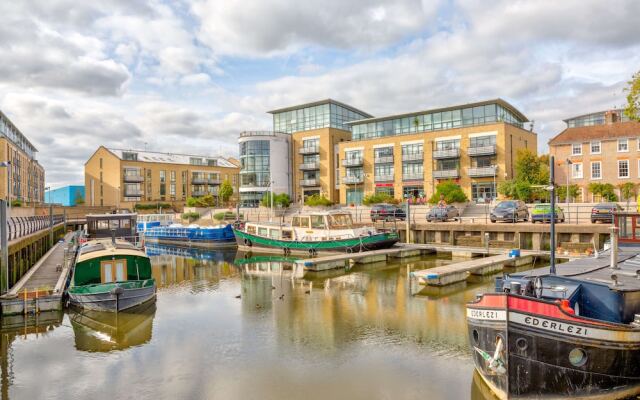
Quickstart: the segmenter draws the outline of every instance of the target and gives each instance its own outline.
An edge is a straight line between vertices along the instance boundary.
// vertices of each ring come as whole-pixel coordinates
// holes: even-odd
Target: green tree
[[[447,180],[440,183],[436,186],[436,190],[433,194],[429,200],[429,204],[435,204],[439,202],[441,195],[444,195],[444,199],[448,204],[455,203],[468,202],[468,199],[466,195],[462,190],[460,186],[451,180]]]
[[[304,204],[308,206],[329,206],[333,205],[333,202],[332,202],[327,198],[325,196],[321,196],[317,194],[313,194],[315,195],[307,196],[305,199]]]
[[[628,92],[627,94],[627,104],[624,111],[625,115],[629,118],[636,121],[640,121],[640,70],[633,75],[631,80],[627,82],[627,86],[624,91]]]
[[[221,185],[219,189],[219,195],[224,204],[225,203],[228,202],[234,192],[233,186],[231,184],[227,178]]]
[[[530,150],[526,149],[520,149],[517,153],[515,165],[515,181],[526,182],[537,185],[540,184],[548,184],[549,178],[548,155],[538,156]]]
[[[621,199],[626,199],[627,203],[627,211],[629,208],[629,204],[632,198],[636,198],[637,194],[637,185],[631,182],[626,182],[626,183],[618,185],[618,187],[620,190]]]
[[[588,190],[595,196],[599,196],[602,200],[607,201],[618,201],[618,197],[615,193],[615,188],[612,184],[608,183],[604,184],[593,182],[588,185]]]
[[[558,185],[556,188],[556,193],[559,199],[559,201],[565,202],[567,201],[566,196],[567,189],[566,185]],[[579,187],[579,186],[575,184],[571,184],[570,186],[569,184],[569,198],[573,200],[574,200],[578,197],[580,192]]]
[[[278,194],[274,193],[273,198],[274,206],[279,207],[286,208],[290,206],[291,200],[288,194],[284,193]],[[271,192],[265,192],[261,201],[261,205],[265,207],[271,207]]]
[[[397,204],[399,201],[392,196],[388,194],[384,193],[374,193],[369,195],[368,195],[363,198],[363,204],[368,206],[369,205],[378,204],[382,203]]]

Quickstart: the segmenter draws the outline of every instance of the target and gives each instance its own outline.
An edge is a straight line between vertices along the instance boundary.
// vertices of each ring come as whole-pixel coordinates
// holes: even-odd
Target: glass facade
[[[270,142],[267,140],[253,140],[240,143],[240,160],[241,164],[240,181],[240,186],[251,187],[268,187],[270,175]]]
[[[605,124],[605,114],[607,113],[603,111],[573,118],[566,120],[567,126],[570,128],[586,126],[590,126],[601,125]],[[610,110],[614,114],[614,122],[624,122],[629,121],[629,119],[622,110]]]
[[[9,120],[4,114],[0,113],[0,135],[5,137],[15,144],[19,148],[26,153],[27,156],[31,159],[35,159],[35,157],[37,150],[26,138]]]
[[[349,131],[350,127],[346,122],[367,118],[367,116],[337,104],[331,103],[327,103],[274,113],[273,116],[274,131],[279,132],[290,133],[330,127]]]
[[[470,107],[462,107],[446,111],[421,113],[381,121],[356,123],[352,124],[353,140],[361,140],[380,137],[441,130],[467,126],[479,125],[498,122],[506,122],[521,127],[525,121],[521,119],[513,112],[499,104],[493,104]]]
[[[493,200],[496,196],[496,184],[492,182],[485,183],[471,183],[472,200],[480,202],[487,202]]]

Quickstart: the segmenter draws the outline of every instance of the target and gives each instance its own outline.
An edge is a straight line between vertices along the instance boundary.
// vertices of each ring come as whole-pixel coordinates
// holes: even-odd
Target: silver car
[[[433,207],[427,215],[427,221],[430,222],[436,221],[440,221],[444,222],[452,219],[456,220],[460,218],[460,214],[458,209],[452,205],[448,205],[444,207]]]

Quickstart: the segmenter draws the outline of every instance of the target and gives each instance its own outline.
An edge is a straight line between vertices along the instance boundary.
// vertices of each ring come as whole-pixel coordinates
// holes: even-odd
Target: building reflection
[[[187,284],[191,285],[193,291],[211,290],[215,290],[222,279],[227,279],[238,275],[237,269],[233,264],[215,259],[211,259],[193,258],[188,256],[170,255],[165,254],[163,255],[154,255],[150,256],[152,268],[152,275],[156,282],[159,289],[181,284]],[[229,257],[233,260],[233,254]]]

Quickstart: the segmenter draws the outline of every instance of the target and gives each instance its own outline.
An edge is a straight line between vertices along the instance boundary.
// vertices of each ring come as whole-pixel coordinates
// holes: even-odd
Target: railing
[[[491,155],[496,154],[496,145],[487,145],[489,146],[485,146],[469,147],[467,151],[467,152],[469,156],[476,156]]]
[[[265,136],[274,136],[282,132],[272,131],[244,131],[240,133],[240,137]]]
[[[433,159],[455,158],[459,157],[460,155],[460,151],[459,147],[454,149],[438,150],[433,151]]]
[[[139,183],[144,181],[144,177],[141,175],[124,175],[123,180],[124,182],[131,183]]]
[[[140,197],[143,195],[143,191],[142,190],[126,189],[124,191],[124,196],[129,197]]]
[[[489,166],[487,167],[472,167],[468,168],[468,175],[471,177],[490,177],[495,176],[497,171],[497,166]]]
[[[205,195],[208,194],[205,190],[196,190],[191,192],[191,195],[195,197],[200,197]]]
[[[437,179],[450,178],[456,178],[460,177],[460,173],[458,169],[452,169],[448,170],[434,170],[433,173],[433,177]]]
[[[395,178],[394,174],[386,174],[384,175],[375,175],[374,178],[375,182],[385,182],[394,181],[395,179]]]
[[[359,157],[357,158],[353,158],[343,159],[342,162],[343,167],[351,167],[362,166],[363,164],[363,159]]]
[[[319,184],[319,180],[317,179],[304,179],[300,181],[300,186],[305,186],[303,187],[310,186],[318,186]]]
[[[423,180],[424,178],[424,173],[404,173],[403,176],[403,180]]]
[[[195,185],[204,184],[208,183],[207,182],[207,179],[203,177],[192,177],[191,179],[191,183]]]
[[[424,159],[424,153],[412,153],[408,154],[403,154],[402,156],[402,160],[405,161],[423,161]]]
[[[343,177],[343,182],[346,184],[359,184],[364,182],[364,178],[361,176],[353,175],[349,175],[351,176],[347,176]]]
[[[210,185],[218,185],[222,183],[221,179],[217,178],[208,178],[206,182]]]
[[[7,222],[8,230],[8,241],[12,240],[46,229],[50,227],[50,216],[32,216],[30,217],[10,217]],[[53,226],[64,222],[64,215],[53,215]]]
[[[305,155],[310,154],[318,154],[319,152],[319,146],[304,146],[306,147],[301,147],[299,150],[299,154]]]
[[[213,188],[209,188],[209,189],[207,193],[212,195],[214,196],[218,196],[219,191],[217,187]]]
[[[394,157],[392,156],[380,156],[374,158],[374,163],[377,164],[382,164],[393,163],[394,161]]]
[[[313,161],[315,162],[309,162],[300,164],[299,167],[300,170],[315,170],[319,169],[320,163],[317,161]]]

